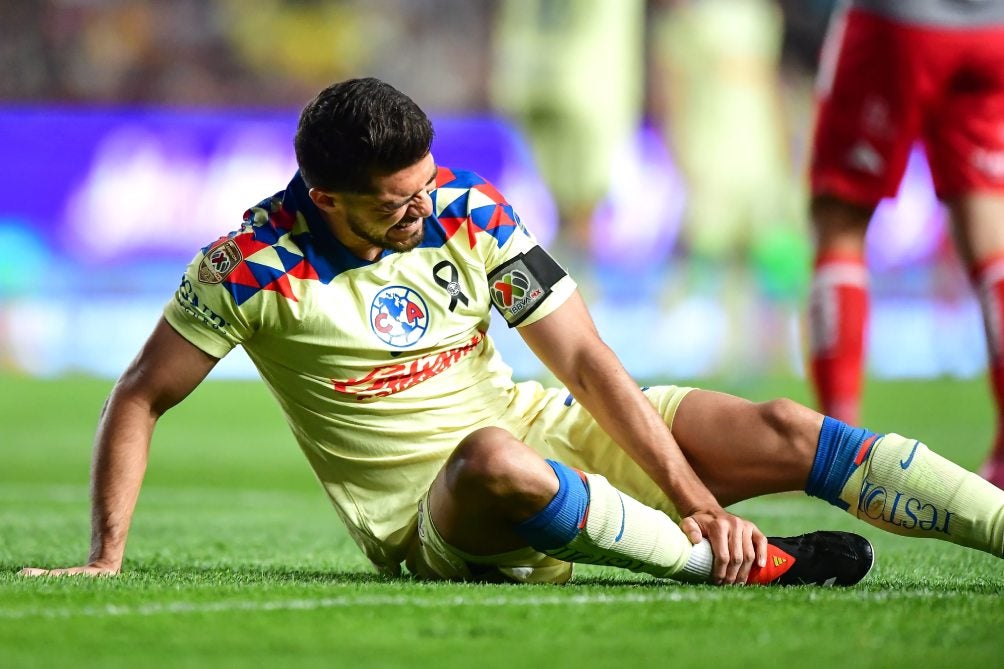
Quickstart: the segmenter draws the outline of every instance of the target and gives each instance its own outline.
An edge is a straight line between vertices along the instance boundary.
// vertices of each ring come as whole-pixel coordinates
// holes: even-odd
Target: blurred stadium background
[[[245,208],[285,186],[293,171],[292,136],[299,110],[322,87],[350,76],[377,75],[408,93],[434,117],[438,162],[477,170],[499,187],[525,222],[578,278],[602,334],[637,378],[658,381],[705,380],[760,401],[783,394],[805,401],[802,325],[810,259],[804,184],[816,69],[835,0],[0,0],[0,541],[0,667],[294,666],[437,667],[586,667],[738,665],[757,669],[795,658],[810,666],[891,668],[995,666],[1002,652],[999,560],[939,542],[904,541],[799,494],[748,501],[738,510],[778,535],[825,527],[863,532],[876,546],[880,561],[861,588],[819,591],[677,588],[616,569],[585,566],[573,588],[547,589],[380,580],[340,527],[262,383],[235,381],[206,384],[160,423],[122,577],[92,580],[19,578],[20,567],[78,565],[87,547],[89,439],[108,388],[138,349],[197,249],[238,226]],[[994,423],[983,376],[986,356],[978,308],[956,260],[921,152],[915,152],[899,197],[884,204],[869,232],[873,290],[869,367],[874,378],[961,378],[937,383],[894,380],[871,384],[865,414],[872,428],[915,435],[971,468],[981,460]],[[520,378],[544,374],[516,335],[494,325],[497,344]],[[213,371],[215,378],[257,376],[239,349]]]
[[[804,202],[805,161],[812,122],[812,88],[832,0],[220,0],[1,0],[0,18],[0,371],[46,377],[72,373],[117,377],[152,326],[196,250],[238,226],[244,209],[284,186],[295,167],[291,139],[299,110],[321,87],[350,76],[376,75],[408,93],[435,118],[437,162],[474,169],[497,184],[527,224],[577,275],[604,336],[635,375],[645,379],[803,375],[802,316],[810,258]],[[978,307],[956,262],[922,153],[916,152],[898,198],[884,203],[870,232],[870,260],[875,270],[869,371],[884,378],[981,375],[986,361]],[[519,377],[541,374],[538,364],[508,332],[494,332]],[[237,354],[213,371],[216,376],[254,377],[249,361]]]

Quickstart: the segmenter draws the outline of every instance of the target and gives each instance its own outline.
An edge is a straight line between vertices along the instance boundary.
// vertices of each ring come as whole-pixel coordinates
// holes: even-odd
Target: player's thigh
[[[834,22],[827,40],[817,86],[819,97],[810,174],[813,195],[831,195],[862,206],[873,206],[881,199],[895,194],[905,169],[911,146],[920,134],[922,106],[916,52],[910,47],[908,30],[872,14],[853,10]]]
[[[814,458],[823,416],[791,400],[781,399],[757,403],[727,394],[695,389],[685,397],[677,410],[672,427],[673,434],[694,470],[720,502],[725,505],[764,494],[804,489]]]
[[[1004,188],[998,191],[986,190],[975,191],[951,198],[947,202],[951,212],[951,218],[960,255],[967,268],[975,270],[999,259],[1004,255]]]
[[[615,487],[647,505],[660,510],[675,518],[678,514],[672,503],[663,492],[630,456],[601,428],[593,417],[566,393],[552,395],[532,423],[524,439],[525,443],[543,457],[553,459],[586,472],[602,475]],[[691,389],[673,386],[656,386],[642,389],[645,395],[670,426],[679,404]]]
[[[958,54],[935,109],[925,129],[925,142],[936,191],[942,199],[951,201],[971,193],[1004,193],[1004,108],[1004,25],[993,28],[969,31],[956,31],[945,36],[946,49]],[[978,208],[973,211],[977,216],[982,210]]]
[[[757,403],[723,393],[672,386],[645,388],[645,394],[663,417],[688,461],[702,480],[721,503],[729,504],[763,494],[804,489],[814,457],[823,415],[788,399]],[[603,475],[616,487],[648,505],[677,518],[678,513],[663,492],[628,454],[610,438],[589,414],[574,400],[555,397],[545,408],[526,436],[525,443],[539,453],[585,471]]]

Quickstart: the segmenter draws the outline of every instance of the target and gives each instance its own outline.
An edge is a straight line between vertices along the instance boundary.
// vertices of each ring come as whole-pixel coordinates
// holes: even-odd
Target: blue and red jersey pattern
[[[241,228],[203,248],[190,264],[175,295],[165,308],[165,319],[184,337],[211,356],[224,357],[234,346],[242,346],[277,399],[300,446],[357,542],[376,564],[386,566],[400,562],[400,532],[414,519],[415,505],[458,442],[475,428],[497,424],[512,400],[514,383],[487,333],[493,303],[513,326],[532,323],[552,312],[575,290],[575,283],[561,271],[536,280],[533,273],[543,251],[496,188],[472,172],[439,168],[432,194],[433,214],[424,220],[424,241],[409,252],[385,251],[375,262],[354,257],[337,239],[309,197],[305,183],[297,174],[285,189],[246,211]],[[523,301],[500,304],[502,291],[491,289],[489,279],[518,293]]]
[[[369,263],[355,257],[339,244],[334,243],[316,208],[311,205],[305,184],[297,176],[286,189],[245,212],[243,228],[201,249],[204,256],[226,240],[232,240],[245,260],[236,266],[222,283],[239,306],[262,290],[273,291],[291,300],[298,299],[289,282],[290,277],[327,284],[344,271],[363,267]],[[459,192],[441,210],[434,206],[434,214],[426,220],[424,239],[419,248],[439,248],[459,235],[474,250],[478,234],[487,234],[501,248],[521,225],[517,215],[494,186],[473,172],[439,168],[432,197],[435,204],[442,193]],[[308,228],[295,231],[298,211],[306,218]],[[262,252],[270,262],[263,262],[264,258],[250,259]],[[287,236],[292,244],[279,244]],[[268,212],[265,221],[260,216],[260,212]]]

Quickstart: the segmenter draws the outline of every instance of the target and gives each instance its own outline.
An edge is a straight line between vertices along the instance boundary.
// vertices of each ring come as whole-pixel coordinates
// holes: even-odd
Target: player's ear
[[[310,198],[318,208],[324,211],[332,211],[342,206],[341,200],[338,194],[323,191],[316,188],[310,188],[308,192]]]

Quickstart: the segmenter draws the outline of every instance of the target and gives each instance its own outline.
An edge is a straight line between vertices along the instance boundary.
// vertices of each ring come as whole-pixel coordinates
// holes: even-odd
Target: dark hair
[[[433,135],[432,124],[424,112],[408,96],[376,78],[360,78],[337,83],[321,91],[301,112],[295,139],[295,153],[302,177],[308,186],[329,190],[365,193],[372,190],[372,176],[392,173],[416,163],[430,151]]]

